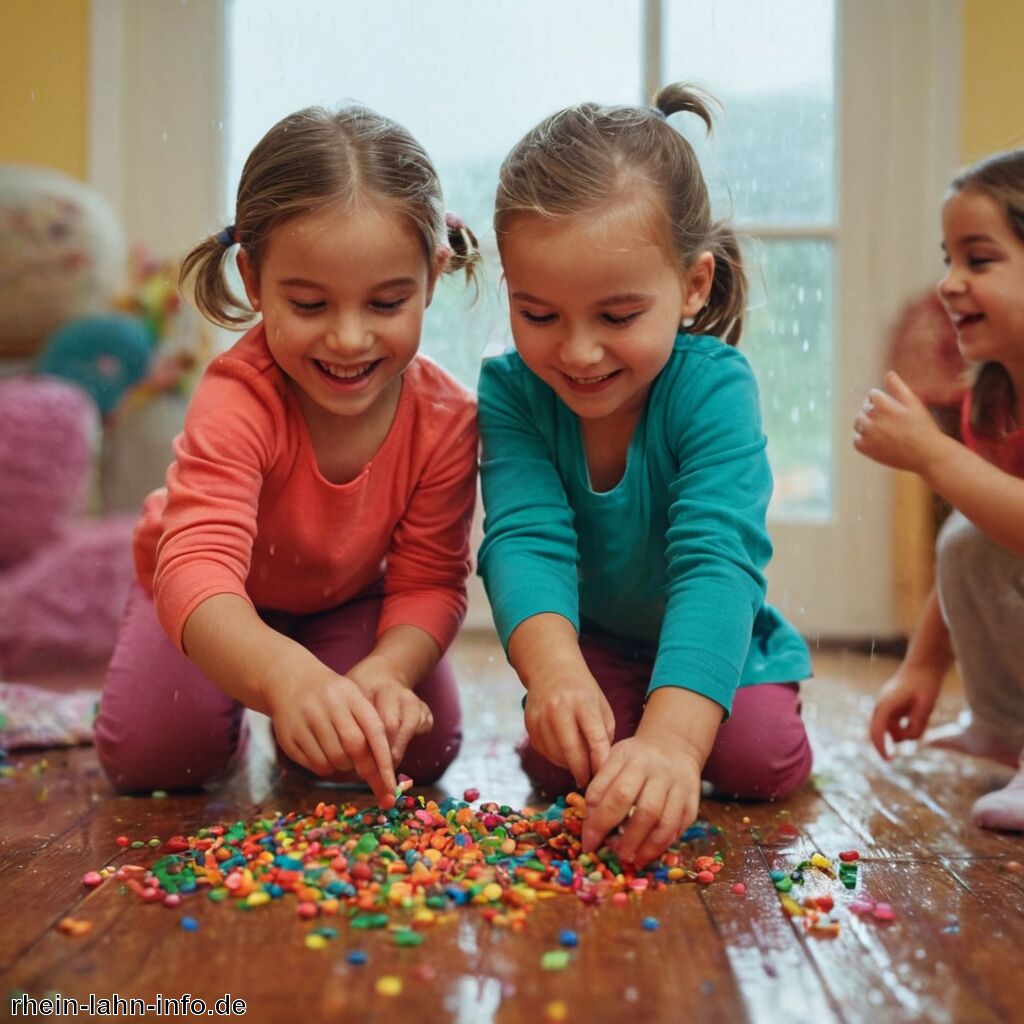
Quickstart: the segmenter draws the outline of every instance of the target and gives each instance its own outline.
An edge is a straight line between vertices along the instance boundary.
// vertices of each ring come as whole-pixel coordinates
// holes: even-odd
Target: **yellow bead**
[[[383,976],[376,981],[375,989],[378,994],[385,996],[395,996],[401,993],[403,988],[403,984],[402,979],[396,976]]]

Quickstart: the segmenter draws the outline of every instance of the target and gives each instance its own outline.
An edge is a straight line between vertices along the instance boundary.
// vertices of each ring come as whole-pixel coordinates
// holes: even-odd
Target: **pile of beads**
[[[693,856],[689,843],[718,835],[719,830],[699,821],[658,859],[641,870],[620,862],[611,847],[585,853],[581,844],[584,799],[573,793],[543,811],[522,810],[488,801],[477,808],[452,797],[439,802],[409,795],[403,783],[391,808],[319,803],[313,814],[279,814],[204,828],[192,836],[174,836],[163,844],[164,854],[149,868],[125,864],[112,873],[144,901],[173,906],[202,891],[214,902],[230,901],[241,910],[253,910],[292,895],[297,914],[305,920],[347,914],[349,927],[360,929],[390,928],[395,943],[410,946],[422,940],[418,933],[449,916],[459,907],[476,906],[490,924],[520,929],[538,900],[569,893],[586,903],[610,902],[620,906],[631,894],[688,881],[711,884],[723,866],[722,854]],[[82,880],[93,886],[111,875],[108,869]],[[402,923],[392,922],[392,913],[403,914]]]

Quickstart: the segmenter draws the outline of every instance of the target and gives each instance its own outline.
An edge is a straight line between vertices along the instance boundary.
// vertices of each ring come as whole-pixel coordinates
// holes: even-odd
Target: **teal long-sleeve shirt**
[[[712,336],[678,335],[668,363],[655,380],[630,444],[623,478],[608,492],[591,489],[578,417],[513,352],[483,362],[479,386],[485,536],[477,558],[502,644],[527,617],[544,612],[559,613],[579,628],[582,620],[649,653],[654,662],[649,689],[676,685],[704,694],[729,711],[737,686],[802,680],[812,674],[808,649],[799,635],[765,599],[764,569],[773,552],[764,519],[772,488],[755,379],[744,356]]]

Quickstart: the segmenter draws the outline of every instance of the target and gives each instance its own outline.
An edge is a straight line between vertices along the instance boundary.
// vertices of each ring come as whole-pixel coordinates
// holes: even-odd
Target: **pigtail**
[[[692,149],[683,137],[679,135],[677,145],[691,164],[690,173],[673,176],[675,186],[671,192],[677,204],[672,211],[680,242],[680,250],[685,252],[701,232],[694,210],[705,209],[708,220],[703,248],[711,252],[715,260],[715,270],[708,301],[688,328],[688,332],[715,335],[733,347],[739,343],[746,308],[748,288],[739,241],[731,227],[724,222],[710,223],[710,210],[705,185]],[[652,108],[666,118],[675,113],[692,113],[702,120],[709,134],[713,131],[712,110],[720,110],[720,104],[713,96],[694,86],[682,83],[672,83],[661,88],[652,101]],[[678,187],[679,182],[689,183],[690,188],[687,192]]]
[[[449,273],[464,272],[467,282],[472,281],[479,290],[479,282],[477,276],[481,268],[482,258],[477,239],[473,232],[458,215],[450,212],[445,214],[445,221],[448,243],[451,253],[444,272]]]
[[[688,333],[715,335],[731,346],[737,346],[741,336],[748,295],[748,288],[739,241],[734,231],[727,225],[720,223],[715,226],[708,244],[715,260],[715,270],[707,303],[694,319],[693,325],[687,328]]]
[[[179,277],[179,288],[185,293],[191,290],[192,299],[201,313],[214,323],[229,329],[238,329],[249,326],[255,319],[254,314],[240,298],[229,288],[224,275],[224,261],[232,250],[232,243],[225,238],[223,232],[219,235],[211,235],[191,249],[182,262]]]

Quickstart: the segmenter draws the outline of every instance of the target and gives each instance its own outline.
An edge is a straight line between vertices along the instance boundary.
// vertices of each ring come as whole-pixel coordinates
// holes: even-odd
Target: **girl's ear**
[[[260,309],[260,287],[259,274],[244,248],[239,247],[236,259],[239,272],[243,282],[250,305],[255,311]]]
[[[685,297],[683,311],[684,318],[694,317],[706,305],[713,281],[715,269],[715,262],[713,254],[709,251],[702,252],[684,274],[683,284]]]
[[[430,264],[428,275],[428,279],[426,295],[426,306],[430,305],[438,279],[443,274],[452,254],[451,248],[446,245],[439,245],[436,250],[434,257]]]

